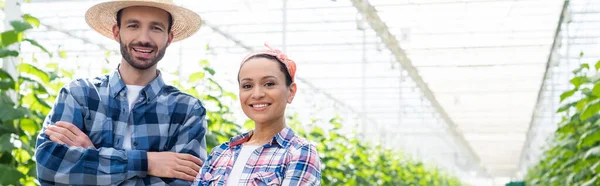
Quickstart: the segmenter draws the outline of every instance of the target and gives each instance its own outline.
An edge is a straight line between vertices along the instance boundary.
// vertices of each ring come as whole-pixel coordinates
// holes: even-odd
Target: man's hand
[[[175,178],[181,179],[189,181],[193,181],[198,173],[203,163],[200,159],[196,157],[189,154],[178,153],[170,152],[147,152],[148,164],[148,174],[154,176],[158,177]]]
[[[54,142],[65,144],[69,146],[77,146],[85,148],[91,147],[95,148],[89,137],[73,124],[68,122],[60,121],[53,125],[49,125],[44,132],[44,134],[48,135],[50,139]]]

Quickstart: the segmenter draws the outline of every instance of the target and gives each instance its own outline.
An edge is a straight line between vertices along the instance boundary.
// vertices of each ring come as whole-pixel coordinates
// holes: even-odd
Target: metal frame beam
[[[428,100],[448,126],[449,131],[452,135],[458,146],[460,146],[465,153],[469,156],[471,161],[483,173],[488,173],[481,166],[479,157],[478,156],[467,142],[461,132],[457,128],[456,124],[451,119],[437,100],[434,95],[418,72],[418,71],[401,47],[395,36],[390,32],[388,27],[385,23],[379,16],[375,8],[366,0],[350,0],[359,13],[363,16],[364,19],[376,33],[377,35],[391,52],[402,67],[413,80],[421,91],[426,99]]]
[[[570,0],[565,0],[562,9],[558,22],[554,36],[553,41],[547,61],[544,75],[542,79],[542,83],[538,93],[536,104],[532,113],[531,120],[527,132],[527,136],[520,155],[519,166],[520,169],[527,167],[526,163],[527,163],[526,159],[528,152],[529,154],[530,147],[533,141],[534,136],[533,131],[537,124],[536,117],[538,112],[542,107],[543,98],[542,93],[547,90],[543,89],[548,85],[546,81],[547,78],[550,77],[551,72],[550,67],[552,65],[552,61],[554,60],[553,56],[555,51],[560,44],[559,37],[561,32],[561,28],[568,10]]]
[[[121,51],[113,50],[112,50],[102,44],[101,44],[94,42],[87,38],[78,36],[68,31],[62,30],[50,25],[41,23],[40,25],[44,26],[49,31],[54,31],[59,32],[63,34],[67,35],[72,38],[78,39],[84,42],[85,43],[98,46],[101,49],[107,51],[116,52],[114,53],[118,53]]]
[[[321,94],[325,95],[325,96],[341,106],[348,109],[352,112],[358,114],[361,118],[365,118],[368,121],[373,124],[376,124],[376,121],[367,117],[367,116],[356,110],[350,106],[321,89],[317,87],[311,83],[307,80],[301,77],[296,77],[296,78],[310,88]],[[251,52],[255,50],[254,48],[244,43],[239,39],[228,33],[217,26],[209,23],[205,20],[204,19],[202,24],[210,28],[215,32],[229,40],[233,42],[238,46],[242,48],[243,48],[249,52]]]

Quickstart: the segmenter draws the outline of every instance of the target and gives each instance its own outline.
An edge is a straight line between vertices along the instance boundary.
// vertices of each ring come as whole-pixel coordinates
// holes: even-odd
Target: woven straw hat
[[[108,2],[104,2],[93,6],[87,10],[85,17],[87,24],[92,28],[101,34],[112,39],[113,39],[112,27],[116,24],[116,15],[118,11],[124,8],[135,6],[143,6],[159,8],[164,10],[170,13],[173,19],[172,31],[174,36],[172,43],[173,42],[179,41],[192,35],[199,30],[202,22],[200,16],[196,13],[188,9],[175,5],[172,0],[115,0]]]

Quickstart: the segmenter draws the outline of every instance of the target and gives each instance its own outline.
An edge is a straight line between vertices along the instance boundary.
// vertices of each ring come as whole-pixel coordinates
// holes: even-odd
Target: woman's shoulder
[[[289,142],[288,151],[292,153],[302,153],[307,151],[316,152],[316,148],[315,145],[305,138],[296,135],[290,139]]]

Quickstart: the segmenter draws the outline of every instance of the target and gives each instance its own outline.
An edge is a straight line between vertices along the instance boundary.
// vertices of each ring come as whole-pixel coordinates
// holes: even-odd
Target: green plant
[[[15,78],[6,71],[0,68],[0,107],[2,111],[0,113],[0,171],[2,174],[0,177],[0,185],[36,185],[35,178],[35,163],[32,157],[34,153],[35,139],[41,127],[43,121],[50,108],[48,101],[55,99],[55,94],[62,85],[62,83],[58,78],[66,74],[58,73],[49,73],[36,66],[35,61],[27,62],[22,61],[17,67],[18,74]],[[39,26],[39,20],[29,15],[25,14],[23,20],[11,21],[13,29],[1,33],[0,58],[4,59],[9,58],[21,60],[19,51],[11,49],[16,45],[28,43],[40,49],[47,54],[53,56],[46,49],[34,40],[26,38],[25,31],[33,28]],[[52,64],[47,67],[57,66]]]
[[[600,119],[600,98],[600,73],[597,72],[600,68],[600,60],[594,65],[595,69],[590,69],[590,64],[583,64],[572,72],[576,76],[569,81],[574,87],[560,95],[560,100],[563,104],[557,111],[562,117],[562,121],[558,124],[558,128],[553,135],[549,146],[538,164],[531,168],[527,173],[526,180],[529,185],[542,185],[546,186],[563,185],[600,185]],[[568,100],[574,100],[565,104],[564,102]]]
[[[235,119],[229,105],[225,104],[224,102],[236,101],[237,97],[234,93],[223,89],[223,87],[213,79],[216,72],[210,65],[209,60],[201,60],[198,67],[199,71],[191,74],[188,80],[184,82],[176,81],[170,82],[181,90],[201,100],[207,110],[206,116],[209,129],[206,136],[208,154],[212,149],[212,148],[228,140],[234,136],[242,133],[240,125],[235,123]]]
[[[435,186],[439,185],[452,186],[465,185],[456,178],[436,168],[428,167],[421,162],[415,161],[411,159],[403,153],[397,150],[385,149],[360,140],[353,134],[346,134],[341,132],[343,119],[337,116],[325,121],[317,119],[313,119],[313,123],[308,124],[311,128],[306,130],[300,122],[297,114],[288,116],[288,123],[299,135],[304,137],[315,144],[321,157],[322,165],[322,185],[368,185],[399,186],[410,185]]]

